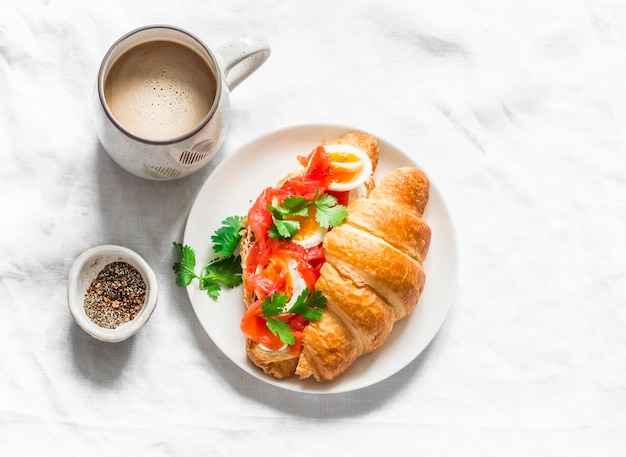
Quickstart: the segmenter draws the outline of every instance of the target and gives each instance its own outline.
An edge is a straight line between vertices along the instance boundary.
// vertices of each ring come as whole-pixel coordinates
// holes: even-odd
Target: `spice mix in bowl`
[[[156,305],[158,290],[156,276],[144,259],[135,252],[125,247],[113,245],[104,245],[90,249],[79,256],[71,267],[68,279],[68,303],[70,311],[78,325],[91,336],[105,342],[117,342],[125,340],[136,333],[149,319]]]

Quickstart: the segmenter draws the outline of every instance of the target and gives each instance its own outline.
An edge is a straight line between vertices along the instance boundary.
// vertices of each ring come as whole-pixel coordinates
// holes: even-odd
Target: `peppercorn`
[[[141,310],[144,304],[147,290],[146,285],[141,275],[136,268],[125,262],[112,262],[102,269],[87,289],[84,301],[84,310],[91,321],[103,328],[113,329],[124,323],[132,321]]]

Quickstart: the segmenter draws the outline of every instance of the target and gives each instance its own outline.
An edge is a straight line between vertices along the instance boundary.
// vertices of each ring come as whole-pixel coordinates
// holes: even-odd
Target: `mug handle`
[[[264,38],[256,36],[244,36],[236,40],[230,42],[217,49],[216,53],[220,62],[220,67],[227,85],[231,91],[261,66],[267,59],[271,52],[270,46]]]

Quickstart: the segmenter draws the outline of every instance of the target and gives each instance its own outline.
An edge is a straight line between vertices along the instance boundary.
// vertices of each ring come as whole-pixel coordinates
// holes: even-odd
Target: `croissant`
[[[372,352],[383,344],[397,321],[409,315],[417,304],[425,284],[425,275],[422,265],[428,252],[432,232],[422,217],[429,196],[429,180],[423,171],[413,166],[395,170],[382,179],[367,198],[356,200],[348,208],[348,216],[344,223],[327,233],[322,242],[326,258],[315,287],[327,297],[327,305],[322,318],[309,324],[303,331],[302,351],[297,362],[296,374],[302,378],[313,376],[317,381],[331,381],[345,373],[358,357]]]

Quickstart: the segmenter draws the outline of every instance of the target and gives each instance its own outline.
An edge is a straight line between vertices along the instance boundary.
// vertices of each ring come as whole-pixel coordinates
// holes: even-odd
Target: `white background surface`
[[[90,2],[4,0],[0,6],[0,204],[3,211],[0,262],[0,452],[1,456],[43,455],[271,455],[366,455],[376,452],[437,456],[622,456],[626,448],[626,136],[626,3],[618,1],[343,1],[124,1]],[[224,357],[200,327],[184,290],[174,286],[172,241],[181,239],[187,213],[202,183],[224,157],[256,137],[286,126],[316,122],[346,124],[374,132],[412,155],[442,192],[456,223],[460,252],[459,286],[449,316],[429,348],[402,372],[370,388],[338,395],[314,396],[281,390],[253,378]],[[214,163],[191,177],[167,183],[140,180],[119,169],[98,144],[91,121],[90,97],[99,62],[109,45],[128,30],[149,23],[167,23],[187,28],[214,48],[245,33],[259,33],[269,40],[273,52],[266,65],[233,92],[231,134]],[[104,243],[122,244],[142,254],[159,276],[161,296],[149,324],[127,343],[103,344],[86,335],[72,320],[66,304],[66,277],[73,260],[85,249]]]

